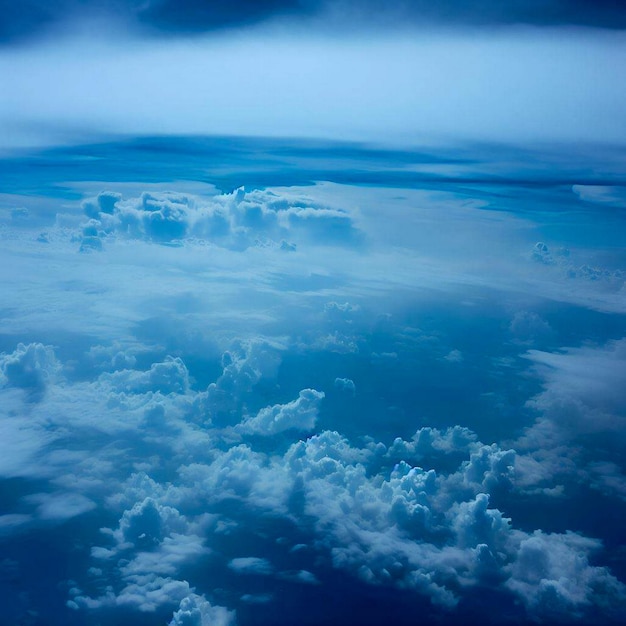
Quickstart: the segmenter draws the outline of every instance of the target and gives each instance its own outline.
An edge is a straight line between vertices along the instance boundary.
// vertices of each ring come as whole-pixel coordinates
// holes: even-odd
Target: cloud
[[[74,589],[77,593],[68,603],[69,608],[76,610],[84,609],[91,610],[97,610],[116,607],[123,610],[136,610],[149,613],[156,611],[159,607],[177,604],[193,592],[186,581],[180,581],[151,574],[147,574],[128,581],[118,594],[114,593],[113,589],[109,588],[104,595],[97,598],[80,595],[80,588]]]
[[[348,392],[352,393],[353,396],[356,391],[355,385],[352,379],[346,378],[341,378],[337,377],[339,378],[335,378],[334,385],[337,389]]]
[[[149,496],[124,512],[116,529],[102,529],[103,533],[115,541],[113,548],[94,546],[91,555],[103,565],[112,562],[116,563],[110,575],[111,584],[107,586],[104,594],[94,597],[85,594],[78,588],[74,589],[69,604],[71,608],[95,610],[110,607],[130,607],[143,612],[154,612],[166,606],[180,602],[190,595],[192,591],[187,581],[177,579],[181,566],[186,563],[197,562],[211,552],[204,545],[204,539],[201,535],[205,531],[206,519],[202,515],[196,521],[189,521],[173,507],[160,504]],[[185,618],[185,610],[180,615],[180,619]],[[222,614],[220,610],[216,608],[216,615]],[[193,607],[188,603],[180,607]],[[198,606],[199,615],[204,614]],[[122,560],[112,561],[121,556]]]
[[[41,452],[47,444],[51,443],[56,437],[38,422],[33,423],[28,418],[3,415],[0,425],[0,477],[11,477],[36,475],[39,470],[37,461]],[[4,392],[1,396],[6,408],[11,405],[20,406],[19,399],[9,397]]]
[[[278,578],[292,582],[309,585],[320,585],[320,582],[312,572],[305,570],[291,570],[278,573]]]
[[[624,598],[624,586],[604,568],[590,565],[587,556],[600,547],[599,542],[570,532],[563,535],[548,534],[537,531],[521,542],[515,561],[509,568],[512,577],[506,583],[523,601],[532,617],[559,622],[564,620],[581,619],[585,617],[585,613],[601,595],[606,616],[617,620]]]
[[[517,465],[519,486],[531,493],[533,489],[556,490],[555,495],[562,495],[563,487],[557,481],[565,482],[572,478],[604,493],[620,497],[621,491],[619,466],[621,459],[614,446],[623,439],[626,399],[621,381],[621,373],[624,368],[626,340],[621,339],[598,346],[586,346],[578,348],[566,348],[554,353],[532,350],[523,355],[534,364],[535,373],[543,381],[543,390],[528,401],[527,405],[537,416],[533,424],[525,428],[521,435],[513,444],[520,452]]]
[[[188,448],[182,458],[193,462],[171,466],[175,482],[159,481],[140,471],[121,484],[118,477],[110,487],[109,505],[123,509],[116,527],[103,530],[104,542],[91,548],[101,583],[87,592],[79,585],[71,591],[68,606],[78,611],[129,610],[159,613],[174,610],[173,623],[201,623],[215,612],[215,619],[234,620],[229,611],[194,596],[208,589],[183,578],[182,571],[213,556],[219,529],[229,524],[223,513],[227,504],[235,518],[230,533],[248,531],[250,520],[269,512],[274,518],[295,521],[308,520],[307,543],[316,554],[327,554],[333,567],[372,585],[414,590],[445,611],[453,611],[462,599],[485,585],[500,594],[514,593],[537,619],[551,619],[556,606],[562,616],[613,615],[625,595],[622,585],[607,570],[575,557],[599,548],[599,542],[580,536],[535,534],[517,529],[513,520],[491,504],[491,494],[511,493],[515,487],[516,452],[480,442],[474,432],[459,425],[445,429],[420,428],[408,442],[398,437],[389,447],[371,437],[360,448],[336,432],[324,431],[279,450],[262,444],[231,445],[224,437],[225,428],[204,423],[208,436],[197,448]],[[188,371],[181,359],[167,359],[142,370],[92,371],[95,383],[51,381],[45,400],[48,412],[60,386],[91,389],[124,402],[127,433],[124,454],[142,453],[145,421],[130,422],[127,417],[140,409],[151,416],[160,405],[159,420],[170,410],[178,422],[178,431],[159,427],[158,442],[167,455],[178,454],[186,419],[198,419],[176,407],[180,401],[189,409],[199,397],[207,408],[220,401],[219,389],[234,397],[229,406],[246,434],[276,434],[296,428],[313,429],[324,393],[305,388],[292,403],[269,405],[247,420],[243,401],[264,376],[276,375],[281,353],[259,342],[236,346],[222,356],[222,371],[207,392],[192,390]],[[228,554],[225,565],[232,571],[314,585],[320,582],[314,565],[303,567],[301,550],[289,551],[289,561],[278,569],[269,558]],[[94,509],[94,502],[85,495],[64,491],[30,497],[42,521],[65,519]],[[566,571],[577,565],[567,584],[555,577],[562,565],[554,564],[541,579],[525,565],[538,548],[561,560]],[[561,373],[550,378],[548,388],[571,391],[569,375],[579,369],[566,360]],[[589,348],[560,355],[531,352],[534,361],[560,364],[565,357],[589,359]],[[621,358],[618,345],[611,344],[591,356],[601,361]],[[587,398],[604,398],[606,389],[591,387]],[[447,469],[437,470],[430,468],[448,458]],[[82,403],[92,403],[94,397],[82,394]],[[143,459],[150,468],[155,459]],[[79,402],[77,414],[85,419]],[[245,591],[237,597],[255,596]],[[111,464],[105,470],[117,474]]]
[[[625,130],[620,112],[624,107],[624,93],[619,87],[623,72],[614,59],[623,57],[624,30],[611,33],[570,29],[491,29],[478,36],[470,30],[442,29],[418,37],[412,28],[362,32],[354,28],[345,39],[311,27],[300,30],[287,28],[262,29],[227,37],[209,37],[192,40],[177,37],[164,41],[124,38],[122,28],[108,40],[95,41],[92,28],[84,35],[41,41],[40,45],[0,50],[0,72],[6,73],[5,96],[0,104],[0,126],[7,137],[7,145],[80,141],[80,134],[207,135],[328,138],[418,145],[424,138],[447,143],[450,138],[529,144],[534,141],[624,142]],[[157,219],[152,235],[170,236],[179,221],[174,212]],[[344,234],[345,219],[337,215],[332,221],[340,234]],[[393,175],[414,182],[419,173],[404,171]],[[45,108],[33,97],[37,89],[47,93]],[[360,168],[352,168],[341,179],[355,180]],[[378,183],[385,174],[369,172],[368,181]],[[144,72],[146,66],[160,66],[159,75]],[[304,214],[293,218],[294,222],[306,221]],[[334,93],[334,98],[320,97],[320,93]],[[302,173],[287,172],[302,181]],[[151,231],[150,219],[145,216],[145,226]],[[219,178],[229,175],[220,169]]]
[[[475,434],[470,429],[456,425],[443,431],[435,428],[425,427],[417,430],[409,442],[397,437],[386,452],[386,456],[393,461],[419,462],[425,457],[431,457],[437,455],[464,452],[477,449],[480,445]]]
[[[626,339],[621,339],[602,346],[565,349],[558,353],[551,353],[533,350],[526,355],[535,365],[544,382],[544,390],[530,402],[531,406],[542,413],[543,417],[566,438],[586,434],[601,432],[621,433],[625,422],[626,391],[621,381],[626,361]]]
[[[255,557],[238,557],[231,560],[228,564],[229,569],[237,573],[243,574],[264,575],[268,575],[274,573],[274,568],[270,562],[267,559]]]
[[[525,341],[539,340],[551,337],[554,332],[549,323],[544,320],[536,312],[522,310],[515,313],[509,327],[512,334],[520,340]]]
[[[32,343],[27,345],[20,343],[13,353],[0,355],[0,381],[7,385],[24,389],[33,401],[41,400],[48,384],[58,371],[59,367],[52,347],[37,343]]]
[[[38,493],[27,497],[29,502],[38,504],[37,512],[40,518],[44,520],[61,521],[67,520],[87,512],[91,511],[97,507],[96,503],[79,493]]]
[[[93,197],[84,204],[84,227],[54,225],[46,247],[35,241],[40,227],[2,228],[2,284],[15,298],[3,311],[0,464],[8,510],[0,519],[3,537],[20,534],[20,542],[6,542],[9,555],[28,571],[31,540],[51,537],[37,558],[52,559],[58,550],[75,550],[60,582],[54,567],[30,572],[26,585],[67,590],[68,607],[79,612],[66,622],[127,621],[182,624],[232,623],[235,611],[263,622],[287,608],[279,589],[288,587],[298,599],[294,612],[329,593],[349,599],[371,595],[383,612],[406,619],[403,601],[425,607],[425,621],[463,621],[471,605],[477,621],[498,620],[503,605],[513,621],[617,623],[626,597],[615,549],[618,526],[595,525],[595,510],[587,516],[587,493],[618,518],[624,492],[620,440],[624,398],[621,384],[624,356],[618,316],[561,302],[551,289],[565,280],[557,263],[529,264],[527,248],[540,237],[532,221],[471,205],[449,193],[432,202],[420,192],[330,185],[221,194],[207,188],[195,194],[166,192],[138,183]],[[343,245],[320,246],[309,218],[341,233]],[[367,246],[359,247],[343,231],[343,216],[367,235]],[[90,236],[103,242],[102,253],[78,254],[79,240]],[[545,337],[566,337],[571,347],[548,352]],[[288,254],[280,249],[285,235],[298,246]],[[556,245],[537,251],[555,257]],[[84,188],[108,188],[97,181]]]
[[[192,594],[181,600],[179,609],[174,614],[168,626],[233,626],[236,622],[234,614],[223,607],[211,605],[204,597],[196,594]]]
[[[566,248],[559,248],[555,250],[551,250],[545,242],[537,242],[534,247],[531,253],[531,257],[535,262],[547,266],[553,266],[569,279],[582,279],[599,283],[599,286],[617,291],[623,288],[626,275],[621,269],[611,269],[589,265],[587,262],[577,266],[574,260],[570,258],[570,251]]]
[[[605,185],[573,185],[572,190],[582,201],[596,204],[618,207],[623,207],[626,201],[626,196],[622,187]]]
[[[342,210],[329,208],[303,199],[282,198],[271,191],[252,191],[247,193],[241,188],[230,194],[216,195],[208,199],[171,192],[144,192],[140,197],[123,200],[120,194],[104,191],[96,197],[83,202],[83,210],[90,219],[82,227],[81,251],[101,249],[104,241],[115,233],[119,237],[165,243],[179,242],[186,239],[209,242],[214,245],[235,250],[242,250],[255,245],[265,245],[270,242],[281,250],[295,251],[295,246],[286,242],[285,237],[319,245],[346,245],[360,240],[350,214]]]
[[[112,373],[103,373],[99,379],[108,384],[116,391],[138,394],[150,391],[158,391],[164,394],[174,393],[183,394],[189,390],[189,373],[183,361],[178,357],[167,356],[163,362],[154,363],[150,366],[150,370],[145,372],[129,369],[118,370]],[[116,357],[118,363],[122,360]]]
[[[284,405],[276,405],[262,409],[256,416],[248,418],[236,427],[236,431],[245,434],[257,434],[269,436],[288,430],[312,431],[317,421],[320,401],[325,397],[325,393],[310,389],[301,390],[297,399]]]

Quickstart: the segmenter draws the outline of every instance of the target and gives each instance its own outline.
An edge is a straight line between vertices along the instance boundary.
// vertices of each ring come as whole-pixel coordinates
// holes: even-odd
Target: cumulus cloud
[[[541,318],[537,313],[530,311],[522,310],[515,313],[511,321],[509,328],[512,334],[518,339],[524,341],[530,341],[538,339],[544,339],[549,337],[553,334],[553,330],[548,322]]]
[[[234,572],[242,574],[267,575],[274,573],[274,568],[270,562],[266,559],[257,557],[239,557],[234,559],[233,559],[228,563],[228,567]]]
[[[279,250],[295,250],[295,245],[288,242],[293,239],[319,245],[350,245],[357,242],[360,236],[351,215],[344,210],[331,208],[310,200],[280,196],[271,191],[255,190],[248,192],[241,188],[232,193],[205,197],[194,196],[173,192],[145,192],[138,197],[123,199],[120,194],[106,191],[83,202],[83,210],[89,219],[82,227],[81,250],[101,249],[104,241],[113,236],[171,244],[189,239],[235,250],[242,250],[252,246],[271,244]]]
[[[281,361],[280,349],[259,340],[247,343],[243,342],[236,342],[230,349],[223,353],[221,360],[222,372],[215,382],[209,384],[205,393],[199,395],[196,404],[197,411],[218,426],[233,425],[241,421],[243,404],[249,397],[255,386],[263,378],[274,378]]]
[[[201,516],[196,521],[190,521],[173,507],[160,504],[152,498],[148,497],[124,512],[116,529],[101,529],[115,542],[111,548],[96,546],[92,548],[92,556],[103,564],[116,557],[123,556],[112,573],[111,582],[102,595],[94,597],[85,594],[78,587],[71,592],[72,598],[69,602],[71,608],[95,610],[110,607],[130,607],[143,612],[154,612],[163,607],[181,602],[193,592],[188,582],[176,578],[182,565],[189,562],[196,562],[210,552],[204,545],[205,518]],[[186,615],[183,610],[181,620]]]
[[[168,356],[163,362],[153,363],[148,371],[144,372],[130,369],[118,370],[112,373],[105,373],[100,376],[101,381],[108,383],[116,392],[136,393],[144,393],[150,391],[158,391],[164,394],[174,393],[183,394],[189,390],[189,373],[183,361],[178,357]],[[120,364],[126,364],[127,359],[116,357],[116,362]]]
[[[191,594],[180,601],[180,606],[173,616],[169,626],[234,626],[235,622],[235,617],[233,612],[228,610],[223,607],[211,605],[204,597],[196,594]]]
[[[402,461],[412,462],[421,460],[425,457],[433,456],[437,454],[445,454],[463,452],[467,452],[478,447],[476,434],[466,427],[454,426],[443,431],[429,427],[418,429],[409,442],[397,437],[386,452],[387,457],[397,462]]]
[[[618,622],[626,597],[624,586],[602,563],[610,562],[592,527],[567,534],[573,516],[557,514],[550,521],[552,533],[541,531],[540,504],[548,498],[570,498],[569,485],[555,484],[566,474],[595,489],[594,498],[624,498],[624,474],[617,448],[623,427],[624,339],[549,351],[527,349],[568,325],[551,312],[549,326],[537,312],[547,310],[534,301],[497,302],[475,286],[435,306],[411,292],[408,303],[373,259],[356,281],[332,281],[331,266],[344,264],[345,257],[309,252],[317,236],[354,243],[345,231],[347,215],[296,194],[241,191],[206,197],[157,192],[106,193],[84,203],[87,220],[79,237],[104,242],[102,255],[80,256],[60,238],[50,237],[50,246],[80,268],[64,282],[67,294],[93,289],[66,306],[82,312],[72,320],[70,339],[29,317],[27,322],[40,329],[41,343],[21,344],[5,335],[1,366],[0,475],[8,480],[9,513],[0,516],[0,535],[44,531],[80,552],[68,583],[68,605],[82,622],[133,618],[171,624],[234,623],[234,611],[274,611],[282,584],[307,597],[316,597],[323,584],[379,586],[393,600],[398,592],[429,605],[436,618],[462,619],[463,608],[487,591],[511,607],[512,620]],[[248,309],[250,259],[272,262],[254,288],[256,300]],[[140,248],[149,258],[139,255],[139,280],[121,278],[118,264]],[[548,245],[536,249],[543,271],[560,270]],[[413,255],[403,268],[394,251],[384,262],[398,274],[414,272]],[[91,325],[107,308],[117,321],[100,331]],[[221,256],[245,278],[224,272],[211,279]],[[181,338],[173,331],[193,322],[202,332]],[[292,255],[278,250],[285,236],[299,244]],[[495,436],[491,418],[501,431],[518,438],[510,443]],[[160,293],[136,304],[134,291]],[[508,414],[493,399],[498,393],[510,403]],[[440,324],[438,306],[456,317]],[[85,536],[67,538],[85,520]],[[386,298],[369,297],[384,282]],[[576,449],[586,436],[594,440],[582,452]],[[157,321],[152,317],[159,306],[169,312]],[[109,287],[113,282],[125,283],[126,292]],[[282,310],[275,318],[262,307]],[[294,279],[284,274],[294,263]]]
[[[356,388],[353,380],[348,378],[340,378],[335,378],[334,385],[337,389],[351,393],[353,396],[356,392]]]
[[[310,548],[329,555],[332,566],[369,584],[413,590],[444,610],[454,610],[463,597],[482,586],[519,597],[531,616],[551,620],[557,604],[560,616],[585,616],[594,612],[611,616],[626,596],[622,585],[607,570],[579,557],[599,548],[599,543],[579,535],[529,533],[515,528],[515,522],[491,504],[492,495],[515,490],[516,452],[480,442],[474,432],[458,425],[444,429],[421,427],[410,440],[397,438],[388,446],[371,438],[358,447],[336,432],[326,431],[292,443],[285,451],[256,443],[233,445],[223,438],[228,429],[206,422],[210,445],[192,456],[193,462],[176,466],[175,482],[158,481],[137,471],[108,498],[109,504],[122,510],[116,527],[103,530],[103,544],[91,547],[101,582],[96,589],[72,588],[68,606],[76,610],[130,609],[145,612],[173,611],[172,623],[204,624],[208,618],[232,624],[233,612],[208,602],[180,572],[215,554],[216,536],[229,525],[220,512],[236,503],[242,517],[228,532],[237,532],[248,514],[266,512],[285,520],[308,520]],[[305,388],[293,402],[268,406],[247,419],[243,401],[265,373],[274,374],[281,354],[257,342],[224,354],[221,373],[206,393],[190,389],[188,371],[181,359],[169,358],[142,370],[125,369],[95,374],[99,393],[121,395],[128,406],[138,403],[151,423],[182,400],[189,409],[199,398],[206,409],[220,400],[219,390],[237,397],[228,408],[239,421],[240,434],[271,435],[301,429],[314,430],[323,392]],[[302,567],[302,550],[289,550],[290,565],[277,567],[268,558],[230,553],[224,566],[246,579],[254,575],[309,585],[320,583],[314,567]],[[68,492],[30,497],[42,521],[58,521],[92,510],[95,502],[85,496]],[[572,367],[561,368],[567,373],[548,380],[554,389],[571,390]],[[176,450],[181,433],[164,429],[158,441],[169,450]],[[536,551],[556,559],[541,576],[533,571]],[[598,358],[620,360],[619,346],[610,345]],[[566,357],[531,353],[536,363]],[[586,398],[605,397],[604,380],[599,391],[592,386]],[[575,565],[565,582],[556,577],[557,572]],[[259,594],[241,593],[241,602],[253,602]],[[429,467],[449,458],[439,471]],[[167,406],[148,400],[157,394]],[[175,413],[183,428],[185,411]]]
[[[512,576],[505,584],[520,597],[533,617],[558,622],[584,618],[599,598],[607,618],[617,619],[623,609],[624,595],[624,586],[603,567],[589,565],[589,555],[600,547],[599,542],[570,532],[562,535],[550,534],[537,531],[521,541],[515,560],[508,568]]]
[[[41,399],[49,382],[60,369],[52,347],[37,343],[31,343],[27,345],[20,343],[14,352],[0,355],[0,382],[4,382],[4,384],[24,389],[34,401]]]
[[[626,276],[623,270],[591,265],[585,262],[578,264],[568,248],[560,247],[552,250],[545,242],[537,242],[531,252],[531,259],[537,263],[547,266],[552,266],[559,270],[560,274],[568,279],[578,279],[597,283],[599,288],[614,290],[619,290],[623,287]]]
[[[276,405],[262,409],[256,416],[249,418],[240,424],[236,430],[241,433],[270,436],[286,430],[294,430],[309,431],[314,428],[317,420],[320,402],[325,397],[325,393],[310,389],[301,390],[297,399],[284,405]]]

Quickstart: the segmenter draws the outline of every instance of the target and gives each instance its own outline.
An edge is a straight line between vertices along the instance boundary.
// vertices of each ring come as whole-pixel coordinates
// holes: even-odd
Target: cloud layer
[[[94,154],[87,152],[61,168],[64,182],[41,187],[41,197],[6,194],[0,197],[0,284],[9,297],[0,312],[0,481],[4,507],[0,517],[0,595],[10,624],[35,618],[50,624],[263,624],[324,623],[381,621],[439,623],[623,623],[626,597],[621,519],[626,512],[625,469],[622,456],[624,410],[623,255],[616,244],[623,218],[612,203],[590,203],[568,185],[446,183],[443,189],[321,183],[298,187],[236,188],[222,192],[208,183],[162,182],[175,176],[161,164],[156,182],[126,180],[123,166],[106,182],[89,180]],[[282,172],[288,149],[282,144],[270,154]],[[160,142],[153,158],[172,159],[172,143]],[[112,168],[109,147],[100,148],[100,169]],[[418,167],[400,151],[398,169]],[[343,158],[362,165],[352,148],[344,147]],[[296,156],[306,162],[317,148],[309,145]],[[596,279],[577,269],[587,265],[598,269]],[[9,158],[4,167],[19,172],[19,162]],[[52,157],[40,155],[42,173]],[[186,165],[182,149],[176,167]]]

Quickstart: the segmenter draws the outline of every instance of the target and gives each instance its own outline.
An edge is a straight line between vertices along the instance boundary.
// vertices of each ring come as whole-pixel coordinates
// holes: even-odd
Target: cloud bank
[[[623,255],[617,246],[623,218],[612,203],[588,202],[566,185],[479,182],[431,183],[427,189],[321,183],[304,186],[226,189],[178,180],[165,165],[150,174],[160,182],[126,179],[127,160],[115,173],[109,145],[73,156],[70,165],[40,154],[39,172],[61,167],[36,198],[25,193],[0,196],[0,285],[11,296],[0,310],[0,483],[5,507],[0,515],[0,596],[11,624],[36,617],[50,624],[277,624],[346,622],[346,604],[354,621],[448,623],[623,623],[626,604],[622,526],[626,489],[622,449],[624,412]],[[161,141],[158,157],[184,166],[184,153]],[[91,181],[89,167],[97,152],[110,181]],[[8,171],[32,173],[33,163],[10,159],[1,163]],[[270,154],[281,171],[292,156],[283,143]],[[343,158],[360,166],[355,147],[343,147]],[[399,151],[397,169],[418,167]],[[599,269],[597,280],[575,269],[586,265]],[[309,145],[296,156],[306,161],[318,147]]]
[[[243,35],[159,42],[116,39],[100,41],[78,36],[0,52],[0,69],[6,78],[0,112],[0,123],[10,145],[52,135],[59,141],[74,141],[77,133],[98,138],[103,134],[205,134],[286,137],[318,137],[407,144],[480,139],[501,142],[601,141],[623,143],[626,133],[623,118],[626,45],[623,33],[518,30],[487,32],[479,37],[466,32],[388,33],[343,38],[307,31],[256,31]],[[41,106],[37,94],[46,93],[45,106]]]

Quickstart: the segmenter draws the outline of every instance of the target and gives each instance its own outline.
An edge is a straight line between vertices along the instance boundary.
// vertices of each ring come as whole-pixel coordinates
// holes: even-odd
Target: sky
[[[424,2],[243,2],[7,2],[0,9],[0,70],[3,76],[3,95],[0,105],[0,129],[8,146],[75,141],[79,135],[152,133],[216,134],[406,142],[476,140],[519,142],[592,141],[623,143],[626,139],[625,96],[626,39],[620,2],[450,2],[435,4]]]
[[[626,8],[618,1],[514,0],[510,2],[298,0],[215,2],[195,0],[0,0],[0,626],[143,626],[440,625],[623,624],[626,620],[626,393],[626,75]]]

